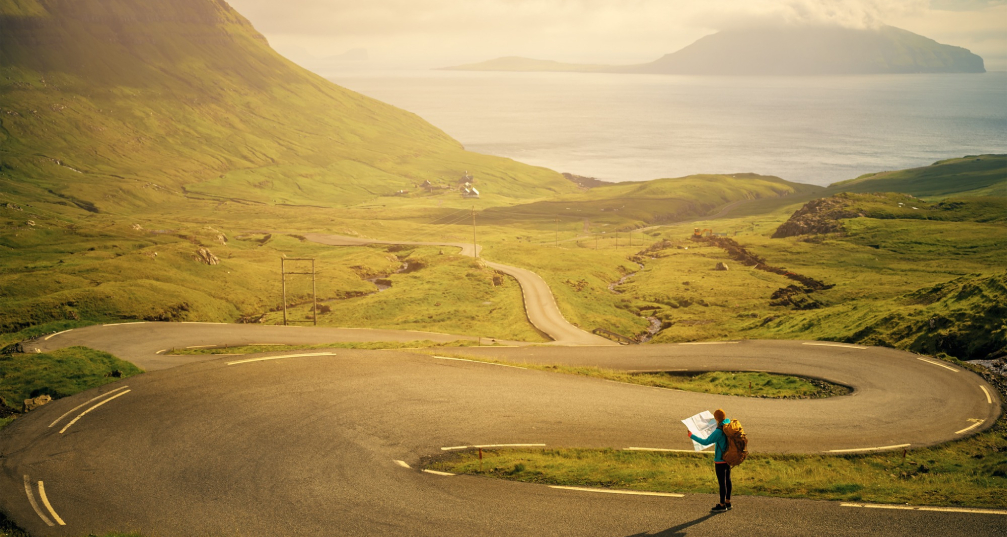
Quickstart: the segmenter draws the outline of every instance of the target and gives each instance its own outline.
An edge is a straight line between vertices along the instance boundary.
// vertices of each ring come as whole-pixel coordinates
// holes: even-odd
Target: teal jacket
[[[720,462],[725,462],[723,459],[723,453],[728,449],[728,441],[726,436],[723,432],[721,428],[718,428],[706,438],[701,438],[694,435],[690,435],[691,439],[703,445],[709,445],[715,442],[715,463]],[[730,419],[726,419],[721,423],[724,425],[730,423]]]

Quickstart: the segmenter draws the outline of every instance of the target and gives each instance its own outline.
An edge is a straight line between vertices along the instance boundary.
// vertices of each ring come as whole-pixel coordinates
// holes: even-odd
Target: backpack
[[[728,441],[728,447],[722,456],[724,461],[732,467],[739,465],[747,458],[748,454],[747,448],[748,444],[747,437],[740,422],[736,420],[731,420],[728,424],[724,425],[722,430]]]

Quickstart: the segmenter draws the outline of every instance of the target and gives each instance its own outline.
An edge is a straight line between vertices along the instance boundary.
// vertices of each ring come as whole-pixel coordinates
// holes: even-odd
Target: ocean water
[[[866,173],[926,165],[941,159],[981,153],[1007,153],[1007,73],[830,77],[708,77],[571,73],[492,73],[437,71],[403,71],[399,72],[349,74],[329,77],[338,84],[416,113],[476,152],[509,157],[526,163],[610,181],[644,180],[700,173],[756,172],[799,182],[826,185]]]

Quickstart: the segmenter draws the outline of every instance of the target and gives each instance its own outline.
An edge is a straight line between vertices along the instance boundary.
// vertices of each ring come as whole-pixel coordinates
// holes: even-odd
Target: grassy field
[[[71,347],[46,353],[0,355],[0,396],[13,408],[20,409],[20,401],[46,394],[57,399],[138,374],[143,372],[133,364],[119,359],[109,354],[84,347]]]
[[[1007,508],[1007,431],[1007,418],[1001,416],[994,428],[965,439],[928,448],[867,454],[825,455],[792,455],[752,453],[744,463],[732,470],[733,489],[737,504],[741,505],[747,495],[919,505]],[[563,486],[583,486],[645,491],[712,494],[718,492],[710,457],[702,454],[585,449],[484,449],[482,462],[476,452],[461,452],[439,456],[426,462],[424,467],[441,471]],[[1003,397],[1005,384],[1001,377],[998,384]],[[996,383],[988,372],[983,375]]]

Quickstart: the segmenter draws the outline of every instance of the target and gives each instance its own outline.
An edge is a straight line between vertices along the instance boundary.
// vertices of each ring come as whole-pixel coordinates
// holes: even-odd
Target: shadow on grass
[[[684,530],[701,523],[717,515],[719,513],[709,513],[696,519],[661,531],[657,533],[641,533],[631,535],[627,537],[674,537],[685,536]]]

